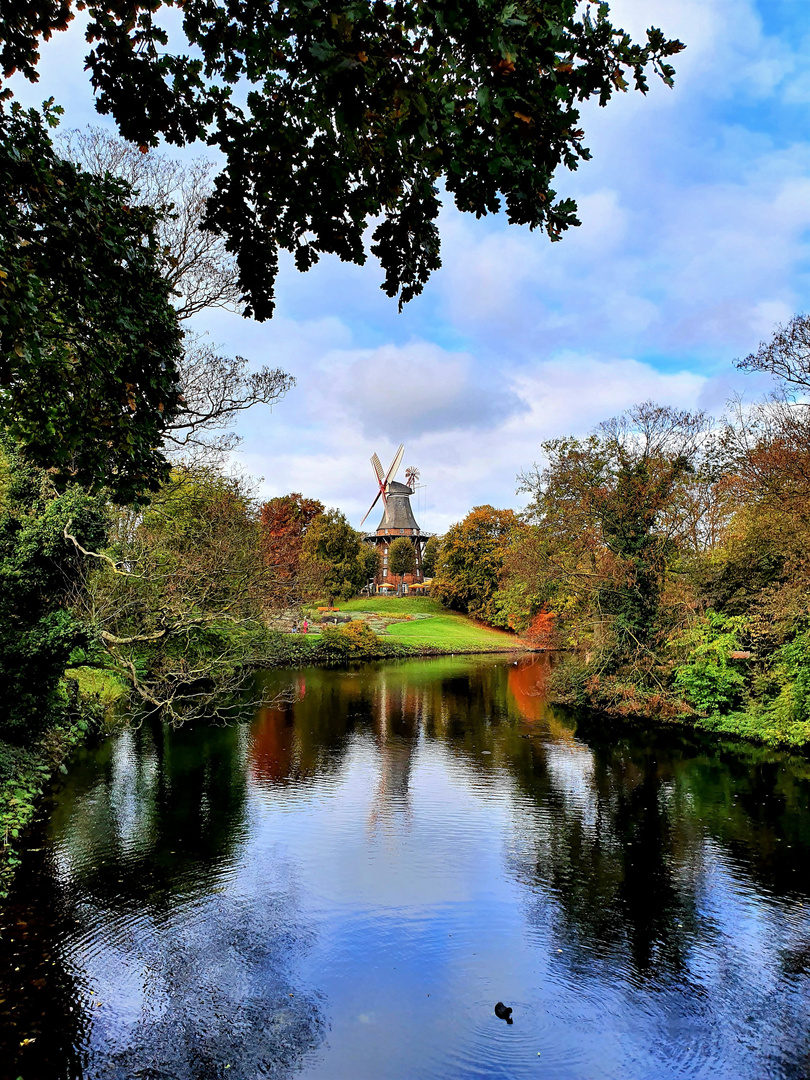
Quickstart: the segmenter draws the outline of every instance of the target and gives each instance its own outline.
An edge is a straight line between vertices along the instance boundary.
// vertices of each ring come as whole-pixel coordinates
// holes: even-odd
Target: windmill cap
[[[396,481],[390,481],[387,487],[387,494],[390,495],[398,495],[396,494],[408,495],[412,494],[412,488]]]

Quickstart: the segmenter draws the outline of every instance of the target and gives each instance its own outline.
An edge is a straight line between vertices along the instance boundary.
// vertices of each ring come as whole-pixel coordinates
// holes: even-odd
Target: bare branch
[[[214,164],[200,157],[188,163],[169,158],[154,150],[144,153],[130,143],[98,127],[68,131],[60,138],[64,155],[99,176],[109,173],[126,181],[137,191],[142,202],[164,213],[158,225],[158,237],[162,253],[163,273],[177,291],[179,299],[177,306],[178,318],[185,320],[207,308],[216,307],[239,311],[240,293],[235,259],[227,250],[224,238],[203,228],[207,202],[213,191]]]

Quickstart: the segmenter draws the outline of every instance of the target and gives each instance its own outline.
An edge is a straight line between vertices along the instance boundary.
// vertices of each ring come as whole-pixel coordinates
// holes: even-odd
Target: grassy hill
[[[356,599],[338,604],[340,611],[365,620],[378,634],[417,648],[435,648],[450,652],[512,651],[523,647],[522,641],[514,635],[479,624],[463,615],[444,608],[438,601],[427,598],[406,596],[408,597],[373,597],[369,599]]]

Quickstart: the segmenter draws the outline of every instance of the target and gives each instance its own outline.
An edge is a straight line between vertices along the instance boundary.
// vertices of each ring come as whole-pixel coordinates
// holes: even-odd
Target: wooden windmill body
[[[384,472],[380,459],[376,453],[372,456],[371,461],[379,489],[375,498],[361,523],[361,528],[380,498],[383,503],[383,514],[376,531],[363,536],[364,541],[376,546],[379,553],[379,565],[372,587],[379,592],[406,592],[415,585],[420,587],[424,581],[422,562],[425,545],[432,534],[422,531],[415,519],[410,502],[419,474],[418,470],[410,467],[406,472],[407,484],[398,483],[394,478],[402,462],[405,447],[401,444],[388,471]],[[416,556],[416,567],[414,574],[394,575],[388,572],[388,552],[391,541],[400,536],[406,536],[413,544]]]

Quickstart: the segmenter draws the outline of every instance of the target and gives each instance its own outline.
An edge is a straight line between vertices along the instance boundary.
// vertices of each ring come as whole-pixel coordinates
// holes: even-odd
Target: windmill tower
[[[396,588],[407,591],[414,586],[420,592],[424,577],[422,570],[422,558],[425,544],[432,534],[422,532],[414,517],[409,498],[414,493],[420,470],[410,466],[406,472],[408,483],[402,484],[394,479],[404,456],[404,447],[401,443],[389,468],[386,473],[377,454],[372,455],[371,461],[378,487],[377,493],[361,524],[361,528],[379,500],[383,502],[383,513],[376,532],[364,534],[364,541],[375,545],[380,553],[380,568],[374,582],[377,591],[390,591],[395,577],[389,583],[388,554],[390,543],[397,537],[406,535],[413,545],[416,556],[415,572],[396,579]]]

